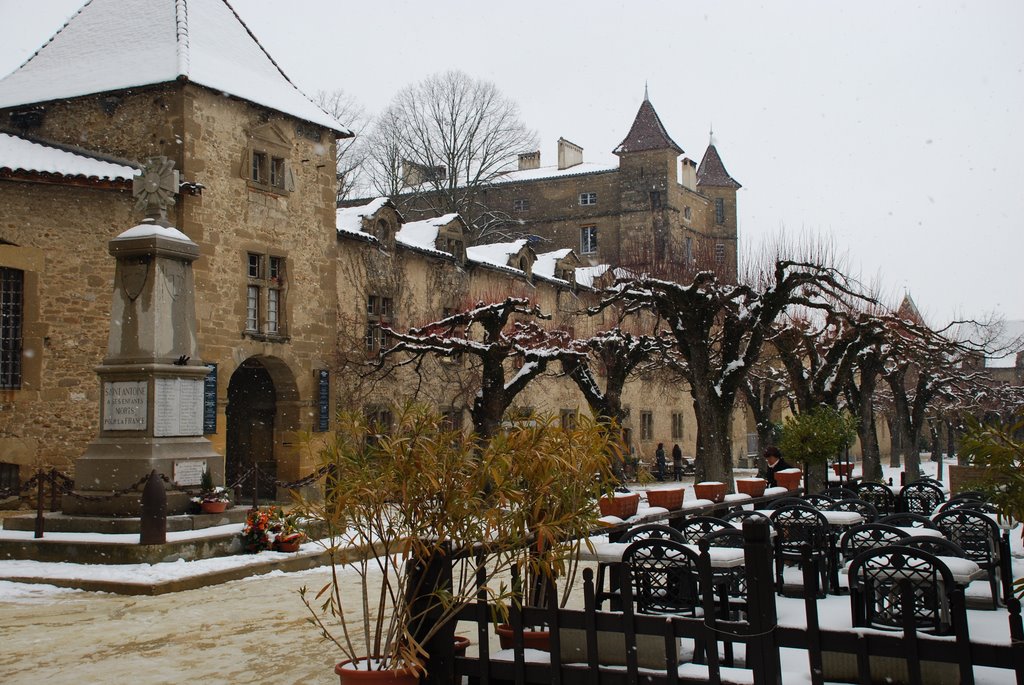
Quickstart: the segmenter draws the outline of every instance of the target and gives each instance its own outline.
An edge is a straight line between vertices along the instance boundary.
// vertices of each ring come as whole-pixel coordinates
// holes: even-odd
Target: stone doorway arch
[[[275,499],[277,494],[272,481],[281,477],[278,466],[285,458],[284,451],[291,441],[285,438],[297,429],[295,409],[298,394],[294,375],[285,362],[278,358],[266,356],[252,356],[240,364],[231,376],[228,387],[228,402],[225,410],[226,425],[225,475],[227,484],[234,484],[256,465],[262,475],[258,483],[254,477],[246,478],[241,485],[241,494],[245,502],[252,497],[257,487],[259,499]]]

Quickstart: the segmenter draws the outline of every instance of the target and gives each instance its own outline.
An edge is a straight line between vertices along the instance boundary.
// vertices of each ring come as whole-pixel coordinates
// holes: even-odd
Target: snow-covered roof
[[[181,80],[186,80],[349,135],[348,129],[316,105],[289,80],[225,0],[90,0],[69,22],[18,69],[0,81],[0,108],[23,105]]]
[[[5,133],[0,133],[0,171],[40,173],[100,180],[130,181],[138,172],[136,168],[106,161],[81,153],[72,152]]]
[[[436,249],[436,242],[440,228],[460,218],[458,213],[450,213],[437,217],[403,224],[401,228],[396,235],[396,241],[401,244],[421,250],[446,255],[450,254]]]
[[[510,269],[509,261],[510,257],[520,252],[528,243],[528,239],[520,239],[516,241],[479,245],[467,248],[467,258],[472,261]]]
[[[560,170],[556,165],[541,167],[533,169],[511,171],[496,177],[489,182],[492,184],[499,184],[528,181],[559,177],[572,176],[613,171],[619,168],[615,165],[610,165],[585,162]]]
[[[612,267],[606,263],[594,266],[586,267],[578,267],[575,271],[576,282],[585,287],[592,288],[594,280],[606,273]]]
[[[532,269],[533,274],[548,278],[554,278],[555,269],[558,261],[562,260],[572,252],[572,248],[565,248],[559,250],[538,254]]]
[[[383,207],[391,202],[388,197],[381,197],[373,200],[364,205],[336,209],[336,231],[352,234],[360,234],[369,237],[373,237],[368,233],[362,230],[362,220],[375,214]]]

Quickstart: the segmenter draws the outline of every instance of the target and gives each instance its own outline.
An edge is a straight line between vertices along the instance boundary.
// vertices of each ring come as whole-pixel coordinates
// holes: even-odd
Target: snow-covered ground
[[[202,678],[219,682],[316,683],[337,682],[331,666],[340,657],[330,644],[319,640],[317,632],[305,622],[306,612],[297,595],[298,588],[307,585],[315,591],[330,580],[327,568],[291,573],[272,573],[188,591],[152,597],[132,597],[60,588],[52,585],[0,582],[0,663],[0,681],[9,684],[36,682],[67,683],[92,682],[146,684],[189,682]],[[268,552],[200,561],[116,566],[0,560],[0,576],[103,580],[158,583],[266,562],[284,555]],[[970,610],[971,639],[984,642],[1007,643],[1009,639],[1006,611]],[[849,597],[831,596],[819,602],[820,622],[826,627],[850,627]],[[786,685],[809,682],[805,652],[782,650]],[[780,624],[804,626],[803,600],[778,598]],[[977,683],[987,685],[1015,682],[1012,672],[977,669]],[[1018,527],[1011,536],[1015,578],[1024,575],[1024,555]],[[969,589],[969,595],[987,596],[989,584],[977,581]],[[125,544],[135,544],[137,536],[101,536],[105,540],[124,538]],[[31,536],[28,532],[0,531],[0,537]],[[302,546],[310,554],[321,549],[314,541]],[[934,474],[935,464],[924,462],[925,473]],[[357,593],[358,583],[353,574],[349,592]],[[474,638],[472,626],[463,626],[462,633]],[[687,481],[687,504],[695,499]],[[224,526],[216,531],[223,532],[240,526]],[[898,472],[886,473],[898,482]],[[74,534],[46,534],[55,538]]]

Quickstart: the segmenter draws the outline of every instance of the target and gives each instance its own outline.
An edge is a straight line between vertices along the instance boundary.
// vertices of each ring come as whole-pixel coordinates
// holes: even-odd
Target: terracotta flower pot
[[[685,491],[685,487],[674,487],[672,488],[651,489],[646,491],[648,505],[652,507],[661,507],[670,510],[679,509],[682,505]]]
[[[454,655],[458,657],[464,657],[468,648],[471,643],[469,638],[456,635],[454,638]]]
[[[200,503],[201,512],[205,514],[215,514],[222,513],[227,509],[228,503],[223,501],[204,501]]]
[[[295,538],[295,539],[283,541],[277,538],[274,543],[274,549],[279,552],[288,553],[297,552],[302,544],[302,538]]]
[[[366,659],[359,660],[345,660],[335,665],[335,672],[339,677],[341,685],[358,685],[369,683],[376,685],[419,685],[419,675],[414,671],[406,669],[374,670],[368,670],[356,667]]]
[[[727,492],[727,487],[725,483],[713,481],[694,484],[694,492],[697,499],[703,499],[718,503],[722,502]]]
[[[851,462],[838,462],[831,465],[836,476],[841,477],[849,477],[852,473],[854,464]]]
[[[524,649],[535,649],[546,652],[550,651],[550,631],[523,630],[523,641]],[[513,648],[513,628],[508,624],[501,624],[495,629],[499,637],[499,642],[502,649],[509,649]]]
[[[778,486],[786,488],[788,490],[794,490],[799,489],[803,473],[797,469],[781,471],[775,474],[775,480]]]
[[[599,500],[599,508],[602,516],[614,516],[624,519],[628,518],[636,513],[640,497],[638,493],[621,494],[617,493],[609,496],[602,496]]]
[[[735,478],[737,493],[747,494],[752,497],[759,497],[763,496],[767,486],[767,480],[760,478]]]

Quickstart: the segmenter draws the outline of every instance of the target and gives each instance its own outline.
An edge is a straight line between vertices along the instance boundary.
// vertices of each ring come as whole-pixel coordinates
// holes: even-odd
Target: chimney
[[[695,190],[696,184],[696,163],[692,160],[686,157],[684,157],[681,162],[681,184],[686,188],[690,190]]]
[[[560,137],[558,141],[558,169],[563,170],[581,164],[583,160],[582,156],[583,148],[565,139]]]
[[[531,152],[518,154],[518,170],[522,171],[527,170],[536,169],[540,167],[540,150]]]

